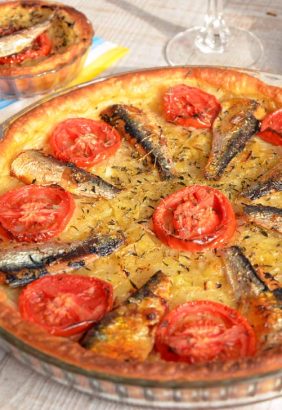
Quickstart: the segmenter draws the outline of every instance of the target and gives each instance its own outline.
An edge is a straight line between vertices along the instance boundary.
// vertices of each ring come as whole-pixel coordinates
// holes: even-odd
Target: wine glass
[[[205,16],[205,24],[201,27],[192,27],[183,32],[179,33],[167,43],[165,51],[167,61],[171,65],[183,65],[187,64],[191,65],[195,64],[200,65],[225,65],[236,67],[250,67],[255,65],[263,54],[263,46],[259,39],[250,31],[234,27],[228,27],[224,19],[223,12],[223,0],[208,0],[207,12]]]

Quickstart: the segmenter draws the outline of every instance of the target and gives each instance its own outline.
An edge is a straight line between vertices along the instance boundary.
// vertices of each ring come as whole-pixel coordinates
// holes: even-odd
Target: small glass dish
[[[0,65],[0,98],[4,99],[32,97],[39,94],[43,94],[60,88],[70,82],[79,72],[82,68],[92,41],[94,32],[91,23],[87,20],[86,16],[77,10],[64,4],[55,3],[51,3],[39,0],[34,2],[27,0],[24,4],[19,1],[13,2],[15,16],[26,13],[30,22],[23,28],[28,28],[47,19],[52,19],[51,27],[48,30],[48,34],[52,41],[52,50],[50,54],[45,57],[34,60],[34,64],[28,63],[5,64]],[[9,15],[11,7],[11,2],[5,2],[0,5],[0,14],[5,17],[0,17],[0,26],[5,26],[6,22],[5,15]],[[16,30],[22,29],[22,25],[16,26]]]
[[[57,67],[51,70],[36,74],[30,74],[14,76],[0,76],[0,98],[7,99],[15,98],[18,99],[46,93],[57,89],[69,83],[79,72],[82,68],[87,55],[88,47],[72,61]]]

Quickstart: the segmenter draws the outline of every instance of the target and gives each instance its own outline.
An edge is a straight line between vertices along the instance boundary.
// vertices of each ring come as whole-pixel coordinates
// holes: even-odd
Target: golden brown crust
[[[116,87],[129,89],[138,91],[140,83],[144,84],[143,92],[148,92],[151,85],[160,84],[171,79],[175,83],[188,79],[195,80],[200,84],[218,88],[228,93],[233,93],[239,96],[253,97],[257,99],[266,99],[269,105],[269,110],[273,110],[282,106],[282,88],[269,85],[254,77],[239,71],[217,68],[190,68],[163,68],[155,69],[133,73],[126,73],[117,77],[113,77],[102,82],[97,82],[92,85],[75,90],[57,99],[56,101],[52,100],[44,104],[44,107],[50,108],[62,103],[66,100],[64,105],[68,105],[68,100],[74,98],[80,98],[87,93],[91,93],[92,89],[96,92],[102,90],[110,95],[112,87]],[[41,107],[24,116],[24,120],[27,122],[31,115],[36,116]]]
[[[0,12],[3,16],[11,8],[23,7],[31,10],[35,10],[39,7],[49,8],[51,13],[55,9],[57,14],[67,17],[74,24],[72,28],[76,35],[77,40],[71,44],[62,52],[58,52],[52,53],[44,58],[34,62],[34,65],[25,66],[21,64],[16,64],[12,66],[8,65],[0,65],[0,77],[13,77],[39,74],[51,70],[56,70],[63,66],[71,63],[82,56],[87,50],[91,43],[93,35],[93,29],[91,23],[89,22],[84,14],[73,8],[63,4],[54,2],[47,2],[39,0],[34,1],[30,0],[17,0],[15,1],[5,2],[0,4]]]
[[[223,363],[210,363],[204,366],[190,365],[182,363],[165,362],[161,360],[149,361],[143,363],[137,362],[124,362],[121,367],[120,361],[97,356],[90,351],[83,348],[77,343],[67,338],[62,338],[49,335],[38,327],[21,319],[19,313],[5,302],[5,296],[2,291],[0,294],[0,322],[2,327],[15,338],[30,346],[34,349],[58,360],[58,365],[62,364],[73,365],[87,372],[96,372],[111,376],[117,376],[132,379],[144,379],[162,382],[171,381],[179,382],[188,381],[212,381],[223,380],[255,376],[280,370],[282,365],[282,347],[273,351],[268,351],[256,356],[255,358],[222,364]]]
[[[220,88],[227,92],[250,97],[261,98],[266,98],[270,100],[270,104],[273,110],[282,106],[282,88],[268,85],[256,78],[244,73],[237,71],[218,68],[190,68],[163,68],[124,74],[117,77],[112,77],[104,81],[96,82],[92,85],[76,89],[56,98],[50,100],[29,112],[12,124],[5,136],[5,140],[12,134],[19,130],[31,120],[41,116],[45,109],[56,110],[59,105],[61,107],[68,106],[71,101],[79,99],[94,92],[102,92],[107,95],[111,94],[113,87],[121,89],[125,86],[127,90],[136,88],[140,83],[145,82],[143,91],[148,92],[151,84],[159,84],[172,78],[175,83],[185,80],[188,77],[207,84],[213,87]]]
[[[84,349],[78,344],[71,340],[48,335],[38,327],[32,324],[22,321],[16,307],[8,299],[4,290],[0,287],[0,324],[7,333],[40,351],[64,363],[73,365],[88,372],[99,372],[110,375],[131,378],[161,381],[192,381],[217,380],[241,377],[247,377],[259,374],[264,374],[279,370],[282,364],[282,347],[258,353],[256,357],[231,363],[222,364],[212,363],[205,366],[193,366],[182,363],[168,363],[156,358],[143,363],[131,362],[125,362],[121,367],[119,361],[95,356],[92,352]],[[226,94],[230,94],[267,100],[268,110],[282,106],[282,88],[268,86],[259,80],[244,73],[232,70],[215,68],[184,68],[165,68],[126,74],[80,88],[46,102],[25,114],[10,124],[0,145],[0,157],[10,148],[16,152],[18,143],[16,139],[20,132],[24,133],[31,124],[35,124],[42,118],[52,118],[56,112],[57,118],[64,118],[77,111],[86,103],[91,104],[93,97],[95,101],[111,101],[113,93],[118,92],[123,100],[123,93],[132,93],[133,105],[135,96],[150,92],[153,85],[161,94],[168,84],[176,84],[188,78],[200,85],[205,83],[207,87],[221,88]]]
[[[243,93],[249,95],[249,97],[254,96],[256,99],[260,98],[267,99],[267,102],[273,110],[281,106],[282,102],[282,93],[281,88],[268,85],[256,78],[238,71],[227,69],[196,68],[192,68],[186,75],[197,78],[202,81],[217,87],[223,87],[228,92],[234,93],[239,96]]]

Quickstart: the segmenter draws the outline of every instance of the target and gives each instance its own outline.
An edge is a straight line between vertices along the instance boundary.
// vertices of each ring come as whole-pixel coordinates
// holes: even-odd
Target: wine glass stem
[[[227,45],[230,34],[229,30],[225,22],[223,15],[223,0],[208,0],[207,12],[205,16],[205,23],[203,27],[201,27],[200,31],[195,41],[196,47],[201,51],[205,53],[223,53]]]

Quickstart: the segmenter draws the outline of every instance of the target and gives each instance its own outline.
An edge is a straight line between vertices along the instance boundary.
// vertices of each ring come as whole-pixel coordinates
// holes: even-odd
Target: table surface
[[[69,0],[64,2],[75,7],[85,13],[93,23],[96,34],[104,38],[129,48],[130,52],[114,66],[108,69],[107,73],[115,73],[145,67],[167,65],[164,56],[164,47],[169,38],[181,31],[193,25],[201,25],[206,4],[206,0]],[[40,376],[28,368],[20,364],[0,347],[0,410],[33,410],[37,409],[56,410],[76,409],[115,410],[123,410],[124,406],[99,400],[56,383],[45,377]],[[257,68],[264,71],[281,74],[282,58],[282,0],[230,0],[225,2],[225,16],[228,24],[252,30],[261,40],[264,46],[264,56],[259,62]],[[241,408],[251,410],[277,410],[282,408],[282,399],[277,399],[272,401]]]

